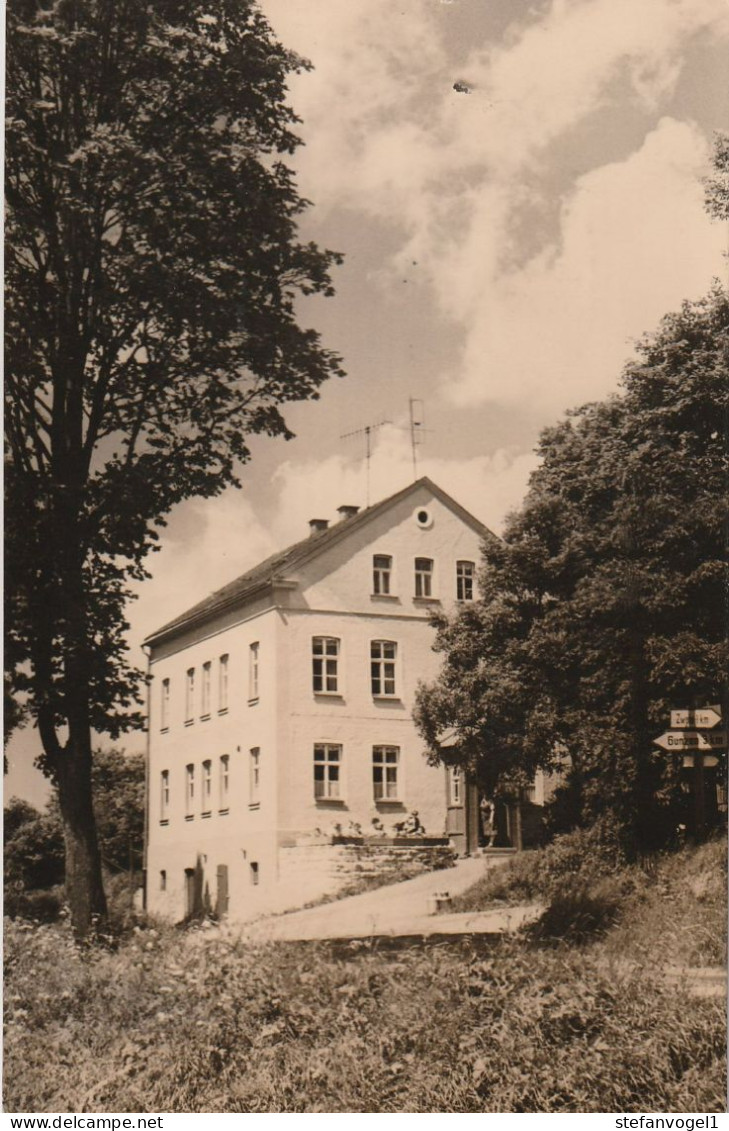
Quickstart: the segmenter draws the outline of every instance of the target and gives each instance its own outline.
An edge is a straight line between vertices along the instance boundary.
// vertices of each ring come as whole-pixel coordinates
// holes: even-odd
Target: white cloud
[[[628,160],[600,167],[580,179],[562,211],[559,243],[544,249],[520,270],[479,278],[479,291],[487,300],[472,307],[460,378],[452,387],[453,400],[464,405],[492,399],[502,404],[527,403],[554,416],[568,406],[604,395],[615,387],[632,340],[653,328],[662,316],[688,297],[698,297],[708,289],[712,275],[721,272],[720,233],[703,212],[700,177],[707,167],[707,142],[694,127],[665,118]],[[445,289],[468,271],[457,255],[440,281]],[[470,250],[460,248],[460,259],[470,262]]]
[[[691,36],[708,28],[729,32],[729,9],[720,0],[619,0],[555,0],[545,15],[521,28],[514,28],[505,46],[474,50],[465,71],[492,110],[487,118],[478,105],[465,100],[450,104],[450,127],[455,134],[459,129],[459,119],[464,111],[472,113],[470,136],[474,153],[498,160],[498,176],[511,175],[591,113],[615,99],[614,84],[624,70],[630,92],[646,106],[653,108],[672,91],[681,71],[685,49]]]
[[[709,154],[698,130],[689,123],[653,120],[635,153],[571,180],[564,147],[596,112],[609,107],[626,139],[675,89],[692,38],[706,32],[729,35],[729,6],[722,0],[559,0],[514,22],[500,44],[475,42],[458,76],[453,75],[432,6],[421,0],[401,11],[383,0],[317,0],[304,6],[287,0],[267,0],[267,8],[282,39],[313,58],[316,71],[297,80],[293,101],[305,119],[307,145],[299,159],[304,188],[321,209],[336,204],[401,226],[401,247],[376,278],[384,285],[414,259],[441,310],[464,331],[463,371],[443,376],[461,404],[490,400],[536,405],[551,414],[614,387],[630,338],[646,330],[680,300],[703,292],[719,269],[720,232],[704,218],[699,180]],[[511,267],[521,229],[526,211],[529,244],[521,270]],[[554,211],[554,197],[562,199],[558,233],[543,225],[542,216]],[[470,95],[452,91],[454,76],[469,81]]]
[[[469,188],[493,181],[508,183],[571,129],[607,103],[632,96],[646,107],[654,107],[671,92],[681,72],[685,49],[693,36],[708,30],[729,35],[729,8],[723,0],[575,0],[555,0],[545,12],[514,22],[502,44],[475,43],[462,70],[472,88],[469,95],[453,92],[454,75],[431,4],[418,0],[401,9],[384,0],[311,0],[306,5],[288,0],[264,0],[265,9],[282,41],[312,58],[316,70],[292,80],[292,102],[304,120],[305,146],[298,159],[304,189],[322,210],[332,204],[345,205],[401,223],[412,234],[433,211],[423,207],[422,195],[430,206],[442,196],[468,204]]]
[[[138,598],[127,608],[131,628],[129,639],[137,646],[148,635],[279,548],[271,531],[260,522],[250,502],[241,490],[229,488],[214,499],[189,501],[177,508],[171,517],[169,526],[161,532],[159,551],[148,558],[146,564],[152,576],[136,587]],[[141,663],[139,655],[135,653],[134,662]]]
[[[337,506],[345,504],[366,506],[368,494],[366,462],[353,464],[344,457],[337,455],[324,460],[288,461],[281,463],[274,476],[277,503],[272,523],[278,545],[306,536],[309,518],[337,519]],[[506,514],[520,504],[525,493],[529,474],[536,466],[536,456],[531,452],[502,449],[493,454],[463,459],[436,458],[429,455],[425,446],[417,449],[417,475],[429,477],[495,532],[500,532]],[[391,426],[380,429],[372,448],[369,477],[369,503],[375,503],[413,482],[412,448],[406,430]]]

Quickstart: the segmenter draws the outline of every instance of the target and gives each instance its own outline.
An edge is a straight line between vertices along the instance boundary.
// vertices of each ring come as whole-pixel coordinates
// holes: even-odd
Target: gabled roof
[[[483,538],[497,537],[450,496],[427,477],[422,477],[398,492],[319,533],[312,534],[284,550],[272,555],[247,572],[198,603],[145,638],[145,644],[159,643],[162,639],[201,622],[233,605],[237,605],[270,587],[276,580],[282,580],[287,572],[318,555],[420,488],[425,487],[447,507]]]

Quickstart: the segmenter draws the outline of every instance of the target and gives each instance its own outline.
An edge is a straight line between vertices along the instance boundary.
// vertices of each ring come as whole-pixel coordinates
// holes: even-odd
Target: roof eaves
[[[212,617],[254,597],[277,585],[279,578],[269,577],[252,583],[249,587],[240,590],[217,602],[212,601],[203,607],[197,606],[149,635],[142,641],[146,645],[154,645],[199,625]]]

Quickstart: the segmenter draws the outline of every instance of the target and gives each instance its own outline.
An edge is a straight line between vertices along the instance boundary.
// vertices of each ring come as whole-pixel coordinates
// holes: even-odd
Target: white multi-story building
[[[297,851],[332,830],[392,828],[415,811],[427,834],[451,836],[463,848],[468,791],[441,766],[429,766],[411,714],[417,682],[433,680],[439,670],[430,613],[475,599],[480,543],[489,530],[425,477],[365,511],[342,505],[336,523],[312,519],[310,536],[233,581],[149,637],[151,688],[146,867],[148,909],[179,920],[202,901],[237,919],[300,902],[327,887],[314,864],[296,868]]]

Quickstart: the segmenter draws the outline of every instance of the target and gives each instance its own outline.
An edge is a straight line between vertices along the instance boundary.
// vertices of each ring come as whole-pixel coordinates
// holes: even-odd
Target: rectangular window
[[[259,866],[258,862],[250,862],[250,881],[253,886],[258,885],[260,876]]]
[[[260,805],[261,763],[260,748],[251,748],[249,754],[249,805],[256,806]]]
[[[160,870],[160,882],[159,887],[160,891],[166,891],[167,885],[167,875],[166,870]]]
[[[255,642],[250,645],[249,650],[249,701],[256,701],[259,697],[259,643]]]
[[[224,755],[220,757],[219,774],[219,807],[221,811],[227,812],[229,803],[230,768],[229,764],[230,762],[229,755]]]
[[[166,823],[169,818],[170,786],[170,777],[169,770],[162,770],[160,778],[160,820]]]
[[[391,589],[390,584],[391,580],[392,558],[386,555],[374,555],[373,560],[373,594],[381,596],[390,595]]]
[[[342,747],[338,745],[323,743],[314,745],[314,795],[316,800],[324,800],[341,799],[340,787],[341,780],[340,775],[342,756]]]
[[[201,718],[208,718],[210,714],[211,682],[211,663],[208,661],[203,664],[202,669],[202,685],[201,708]]]
[[[161,684],[161,699],[160,726],[162,730],[167,730],[169,726],[170,694],[170,682],[169,678],[164,678]]]
[[[415,597],[425,598],[432,596],[433,560],[425,558],[415,558]]]
[[[322,637],[314,637],[312,643],[312,658],[313,692],[318,693],[338,693],[339,686],[338,675],[339,649],[340,642],[338,638]]]
[[[228,666],[229,656],[226,654],[219,657],[218,688],[218,709],[220,713],[228,710]]]
[[[194,814],[195,775],[194,771],[195,769],[193,764],[186,765],[186,818],[191,818]]]
[[[373,696],[396,696],[396,671],[397,643],[390,641],[371,641],[371,687]]]
[[[202,765],[201,811],[203,816],[209,816],[211,811],[212,785],[212,765],[210,760],[204,760]]]
[[[460,767],[451,767],[449,770],[450,798],[450,804],[454,806],[460,806],[462,802],[463,791],[462,786],[463,785],[462,772]]]
[[[457,599],[460,601],[473,601],[475,565],[472,561],[458,561],[456,569],[457,593]]]
[[[185,722],[187,726],[192,723],[194,719],[194,705],[195,683],[195,669],[191,668],[187,670],[186,677],[185,715]]]
[[[373,751],[373,791],[375,801],[390,800],[397,800],[399,796],[398,785],[398,771],[400,748],[395,746],[374,746]]]

